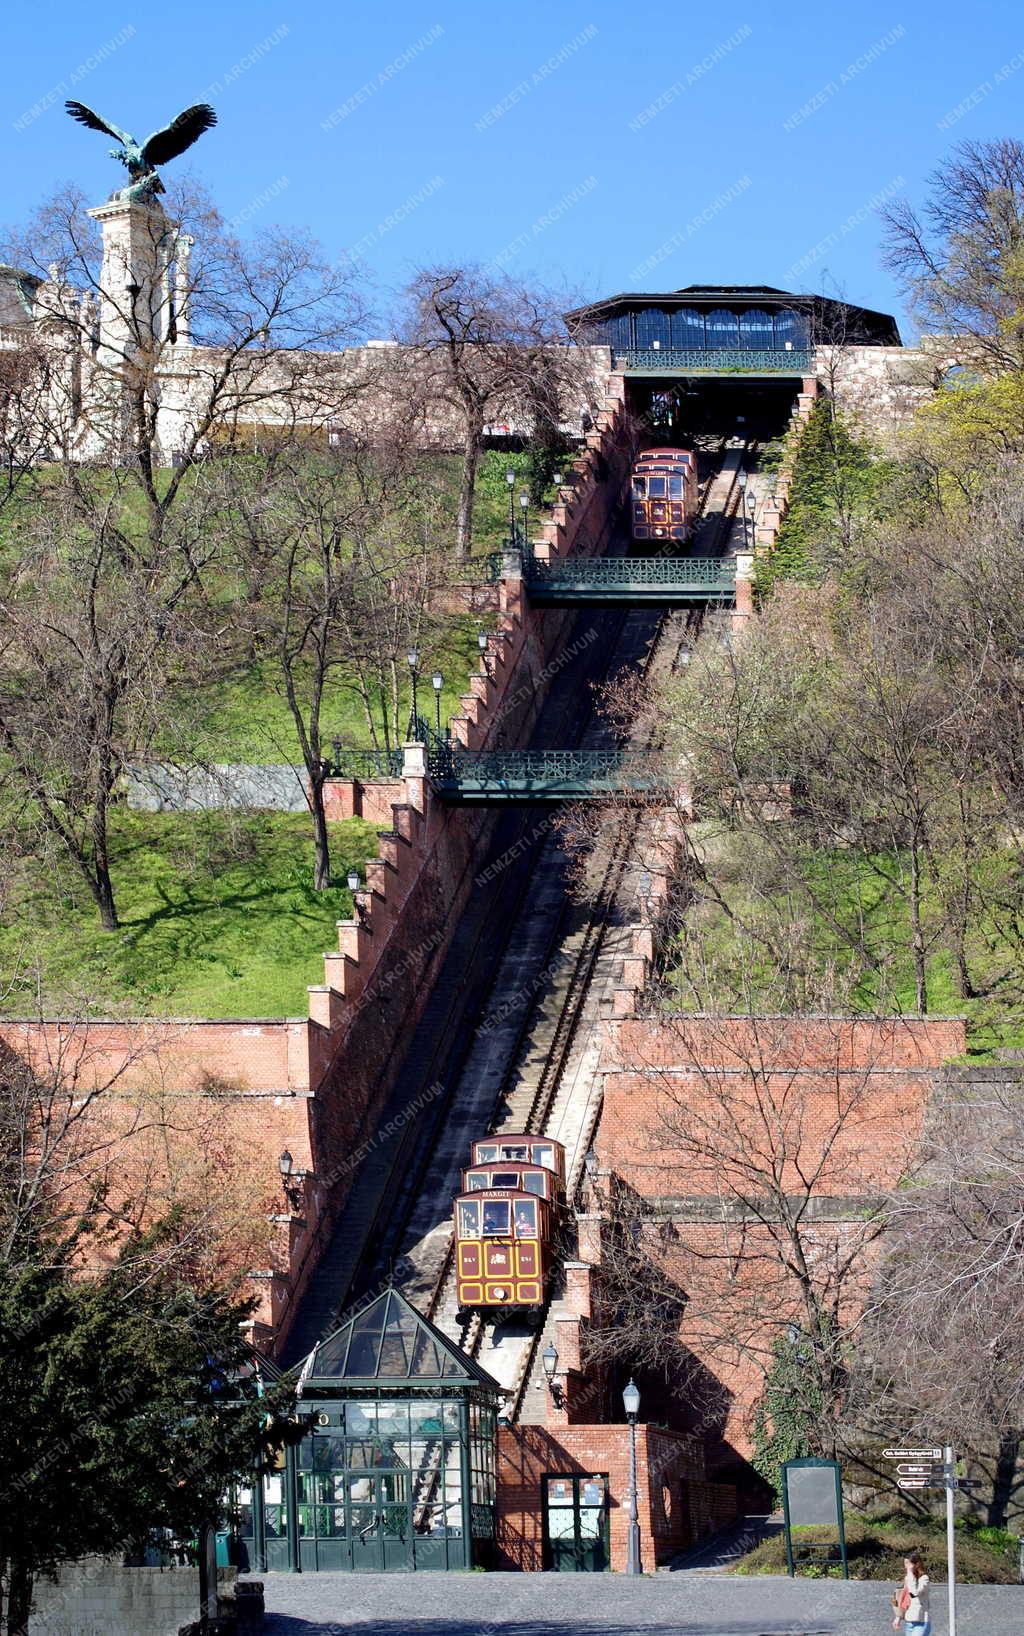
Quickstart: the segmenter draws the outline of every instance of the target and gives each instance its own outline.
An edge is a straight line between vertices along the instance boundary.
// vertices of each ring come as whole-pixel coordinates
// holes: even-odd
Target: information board
[[[787,1561],[787,1568],[791,1577],[795,1574],[794,1529],[821,1528],[835,1531],[835,1542],[820,1539],[796,1541],[797,1554],[802,1558],[819,1562],[831,1560],[842,1562],[843,1578],[848,1578],[848,1569],[842,1501],[841,1472],[838,1462],[811,1457],[785,1462],[781,1468]]]

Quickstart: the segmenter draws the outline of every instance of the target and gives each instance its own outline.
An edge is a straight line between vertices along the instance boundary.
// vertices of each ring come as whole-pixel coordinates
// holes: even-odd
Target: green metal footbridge
[[[540,606],[640,605],[674,607],[727,606],[735,601],[735,563],[724,558],[670,557],[571,557],[547,563],[530,554],[523,557],[523,577],[531,601]]]
[[[636,797],[655,787],[653,779],[627,771],[625,755],[615,750],[470,751],[435,739],[428,752],[428,776],[433,789],[445,802],[462,804],[527,803],[610,799],[617,796]]]

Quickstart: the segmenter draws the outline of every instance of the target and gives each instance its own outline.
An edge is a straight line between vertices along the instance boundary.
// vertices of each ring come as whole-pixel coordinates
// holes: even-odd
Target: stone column
[[[180,345],[191,345],[191,313],[190,256],[195,240],[188,235],[182,235],[177,239],[175,247],[174,306],[176,343]]]
[[[732,617],[732,627],[734,631],[741,630],[753,613],[753,574],[754,558],[753,553],[744,551],[736,554],[735,610]]]
[[[100,284],[99,342],[101,358],[112,366],[167,338],[170,318],[166,274],[174,244],[172,223],[159,204],[114,199],[87,212],[100,223],[103,237],[103,256]]]

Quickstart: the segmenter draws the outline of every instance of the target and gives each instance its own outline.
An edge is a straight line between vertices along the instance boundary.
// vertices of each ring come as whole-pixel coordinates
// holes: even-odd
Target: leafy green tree
[[[779,579],[815,580],[823,577],[842,550],[850,544],[858,519],[871,511],[879,500],[888,468],[876,459],[870,447],[827,398],[819,398],[815,404],[799,439],[788,506],[773,551],[758,576],[758,589],[763,595]]]
[[[827,1396],[812,1348],[805,1335],[794,1329],[776,1341],[763,1392],[755,1410],[753,1426],[754,1453],[752,1465],[781,1499],[781,1467],[786,1461],[811,1456],[831,1455],[834,1451],[834,1441],[821,1433],[830,1420],[826,1412]]]
[[[112,1126],[105,1128],[99,1102],[72,1078],[52,1086],[7,1048],[0,1051],[0,1624],[5,1636],[26,1636],[34,1581],[75,1557],[137,1549],[164,1531],[186,1542],[217,1516],[227,1483],[253,1466],[262,1445],[275,1434],[282,1393],[260,1396],[242,1326],[251,1309],[236,1293],[194,1278],[193,1240],[200,1227],[180,1208],[149,1229],[127,1233],[117,1225],[132,1214],[128,1199],[116,1211],[107,1172]]]
[[[0,1510],[0,1556],[7,1636],[19,1636],[26,1629],[34,1579],[73,1558],[140,1547],[166,1529],[177,1540],[188,1540],[217,1515],[227,1482],[251,1468],[263,1431],[267,1405],[236,1383],[250,1361],[239,1325],[248,1309],[218,1292],[199,1296],[168,1270],[156,1270],[140,1251],[154,1246],[129,1245],[109,1273],[99,1278],[74,1278],[68,1265],[42,1247],[0,1290],[0,1450],[3,1495]]]

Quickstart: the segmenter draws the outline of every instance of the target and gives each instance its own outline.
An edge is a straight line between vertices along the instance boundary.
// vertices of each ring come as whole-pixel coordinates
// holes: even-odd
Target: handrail
[[[403,752],[400,747],[391,749],[347,747],[343,745],[340,739],[333,739],[333,759],[329,764],[328,776],[361,780],[392,779],[401,777],[403,769]]]
[[[632,348],[613,352],[613,368],[642,371],[659,370],[678,370],[699,373],[775,373],[808,375],[815,367],[815,352],[808,348],[779,349],[735,348]]]
[[[525,567],[525,576],[528,584],[551,586],[600,586],[623,587],[638,585],[673,587],[695,585],[712,585],[732,589],[735,582],[735,562],[722,558],[658,557],[568,558],[545,563],[531,556]]]

